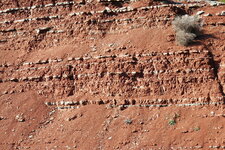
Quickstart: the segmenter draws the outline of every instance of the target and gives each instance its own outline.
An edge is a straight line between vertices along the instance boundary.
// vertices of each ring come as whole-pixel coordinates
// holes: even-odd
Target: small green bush
[[[172,120],[169,120],[168,124],[171,125],[175,125],[176,124],[176,120],[174,119],[170,119]]]
[[[199,131],[200,129],[200,127],[198,126],[196,127],[194,127],[194,131]]]
[[[192,42],[197,36],[201,34],[202,21],[198,16],[194,16],[184,15],[185,16],[176,17],[174,21],[172,23],[174,29],[176,34],[176,42],[181,45],[186,46]]]
[[[132,124],[132,120],[131,119],[127,119],[123,121],[127,124]]]

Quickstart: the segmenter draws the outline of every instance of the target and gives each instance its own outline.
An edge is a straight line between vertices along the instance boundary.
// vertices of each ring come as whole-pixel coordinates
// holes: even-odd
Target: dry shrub
[[[194,16],[184,15],[185,16],[176,17],[174,21],[172,23],[174,29],[176,33],[176,39],[177,43],[181,45],[186,46],[192,42],[197,36],[201,34],[202,21],[198,16]]]
[[[196,36],[195,34],[186,32],[182,30],[180,30],[176,32],[176,42],[180,44],[181,45],[186,46],[194,40]]]

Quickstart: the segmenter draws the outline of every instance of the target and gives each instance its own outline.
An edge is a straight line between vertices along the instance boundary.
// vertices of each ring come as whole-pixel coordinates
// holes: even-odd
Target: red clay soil
[[[225,9],[225,5],[211,6],[206,2],[188,2],[148,1],[144,0],[138,1],[67,1],[49,0],[23,1],[1,0],[0,5],[0,132],[0,150],[26,149],[37,150],[49,149],[53,150],[67,150],[71,149],[88,150],[92,149],[101,150],[121,149],[125,150],[132,149],[136,150],[179,149],[225,149],[224,95],[225,91],[225,61],[224,57],[225,45],[225,17],[222,13]],[[203,35],[199,36],[193,43],[186,47],[181,46],[176,43],[173,29],[171,23],[176,16],[185,14],[194,15],[200,11],[205,11],[201,16],[204,22],[203,29]]]

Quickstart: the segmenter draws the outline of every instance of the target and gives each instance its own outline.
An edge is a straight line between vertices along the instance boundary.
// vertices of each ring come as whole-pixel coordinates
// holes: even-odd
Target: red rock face
[[[224,46],[224,18],[223,14],[224,6],[217,2],[196,2],[124,1],[37,1],[11,1],[0,1],[0,103],[0,141],[1,149],[7,150],[18,149],[126,149],[200,149],[225,148],[223,129],[225,124],[223,120],[224,114],[223,106],[224,100],[224,60],[223,56]],[[200,11],[204,21],[203,34],[187,47],[183,47],[176,44],[171,22],[178,15],[188,14],[193,15]]]

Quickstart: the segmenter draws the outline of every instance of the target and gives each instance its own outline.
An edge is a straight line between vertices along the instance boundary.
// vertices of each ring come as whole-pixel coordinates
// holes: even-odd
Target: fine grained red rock
[[[25,0],[19,1],[10,1],[2,0],[0,4],[0,98],[0,148],[6,150],[23,149],[121,149],[200,149],[225,148],[224,139],[224,82],[224,25],[223,11],[225,6],[218,2],[174,1],[126,1],[122,0],[84,1],[42,0],[30,1]],[[203,29],[205,33],[188,46],[183,47],[176,44],[171,22],[177,15],[192,14],[198,14],[204,12],[201,16],[204,21]]]

